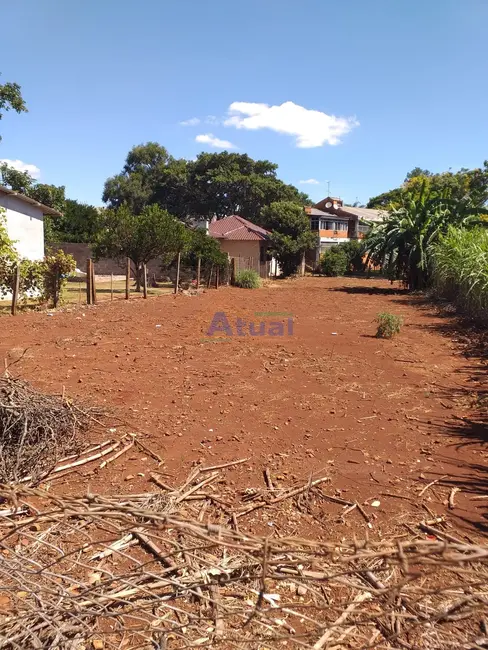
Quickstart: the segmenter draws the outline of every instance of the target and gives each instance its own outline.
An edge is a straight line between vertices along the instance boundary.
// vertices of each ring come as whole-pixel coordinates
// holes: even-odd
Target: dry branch
[[[77,406],[62,396],[46,395],[36,390],[24,381],[6,376],[0,378],[0,481],[6,483],[25,481],[36,483],[52,471],[61,458],[73,453],[79,453],[83,445],[82,435],[93,425],[93,418],[97,412],[93,409]]]
[[[110,650],[125,648],[162,648],[178,650],[194,647],[251,650],[278,648],[326,650],[392,649],[438,650],[480,647],[480,623],[488,606],[488,546],[445,540],[402,539],[321,541],[288,537],[264,537],[237,531],[237,518],[229,518],[227,509],[230,493],[213,494],[218,472],[204,478],[196,471],[180,486],[151,494],[61,497],[39,488],[0,488],[0,499],[5,499],[4,509],[21,507],[39,514],[0,520],[0,650],[76,649],[98,647]],[[282,491],[259,506],[273,504],[279,509],[287,499],[307,492],[326,478]],[[428,521],[419,525],[440,535]],[[233,519],[234,527],[217,523]]]

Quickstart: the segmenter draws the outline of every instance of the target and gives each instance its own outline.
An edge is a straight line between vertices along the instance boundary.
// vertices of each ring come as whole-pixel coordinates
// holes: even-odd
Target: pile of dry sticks
[[[43,394],[22,380],[10,377],[7,372],[0,380],[0,482],[5,483],[28,482],[35,484],[50,473],[63,457],[70,453],[75,455],[84,447],[83,434],[93,427],[97,417],[101,415],[101,410],[77,404],[63,396]]]
[[[488,640],[488,547],[441,539],[428,541],[420,529],[418,536],[394,538],[380,542],[357,541],[320,543],[310,539],[262,537],[240,532],[236,518],[229,518],[229,505],[216,488],[222,476],[218,467],[196,469],[178,489],[153,476],[160,489],[148,493],[112,496],[60,497],[39,488],[16,487],[0,490],[4,502],[0,522],[0,649],[108,649],[205,647],[271,649],[279,647],[323,649],[342,648],[470,649],[486,647]],[[286,499],[301,499],[314,483],[277,493],[278,507]],[[240,513],[262,504],[263,498],[242,506]]]

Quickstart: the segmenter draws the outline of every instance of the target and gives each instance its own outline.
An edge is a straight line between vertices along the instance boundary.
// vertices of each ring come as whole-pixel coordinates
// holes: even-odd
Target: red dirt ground
[[[469,341],[452,328],[452,319],[435,313],[434,308],[380,280],[306,278],[281,282],[254,292],[225,287],[196,296],[178,295],[118,302],[53,313],[29,313],[0,319],[0,355],[11,364],[10,373],[28,380],[43,391],[65,393],[112,409],[116,430],[143,433],[142,440],[166,460],[162,468],[176,484],[196,464],[212,465],[245,457],[249,462],[225,471],[228,488],[263,487],[262,470],[268,466],[277,485],[307,481],[310,475],[331,477],[326,492],[366,504],[374,532],[378,534],[439,515],[446,515],[458,534],[472,539],[486,530],[486,502],[472,497],[487,494],[485,428],[461,419],[472,411],[485,367],[482,359],[465,355]],[[54,482],[56,490],[124,493],[148,491],[148,473],[158,467],[155,461],[131,450],[106,468],[88,476],[82,472]],[[310,525],[328,534],[348,535],[364,531],[366,523],[357,510],[340,521],[341,506],[330,502],[310,517]],[[236,336],[235,320],[288,322],[285,316],[255,316],[256,312],[293,313],[293,334],[280,337]],[[401,315],[406,323],[395,340],[375,339],[374,317],[382,310]],[[215,312],[225,312],[235,334],[223,342],[209,342],[207,332]],[[446,507],[452,486],[460,487],[452,511]],[[429,481],[442,479],[419,497],[419,492]],[[282,522],[283,529],[303,533],[303,524],[294,528]],[[381,501],[378,508],[368,507],[373,499]]]

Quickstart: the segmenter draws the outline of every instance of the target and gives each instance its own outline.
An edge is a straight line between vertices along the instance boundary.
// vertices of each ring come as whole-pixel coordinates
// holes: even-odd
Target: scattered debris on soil
[[[179,488],[166,484],[164,474],[152,476],[160,491],[111,496],[61,497],[42,489],[18,487],[0,492],[8,503],[10,514],[0,517],[0,573],[3,587],[0,597],[0,649],[58,648],[64,650],[138,648],[161,648],[216,647],[272,650],[277,647],[325,649],[402,648],[423,650],[485,647],[488,637],[485,618],[488,604],[488,547],[446,540],[433,522],[418,522],[412,532],[378,541],[320,541],[274,534],[259,536],[240,532],[238,515],[247,505],[235,509],[221,489],[223,470],[196,468]],[[310,492],[328,482],[323,480],[278,492],[269,501],[278,509],[285,504],[299,510]]]

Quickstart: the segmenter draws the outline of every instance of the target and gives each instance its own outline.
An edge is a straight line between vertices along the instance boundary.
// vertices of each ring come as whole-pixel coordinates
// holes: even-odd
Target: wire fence
[[[376,542],[362,541],[321,542],[297,538],[261,537],[239,530],[240,515],[219,491],[220,467],[195,470],[177,489],[156,476],[157,490],[141,494],[75,497],[54,495],[50,490],[17,486],[0,488],[3,504],[0,516],[0,648],[11,649],[161,649],[207,647],[269,649],[278,647],[324,649],[341,648],[472,649],[485,647],[488,640],[488,546],[404,536]],[[278,507],[287,499],[306,501],[324,479],[297,488],[270,492],[267,503]],[[258,506],[252,501],[245,506],[245,513]]]

